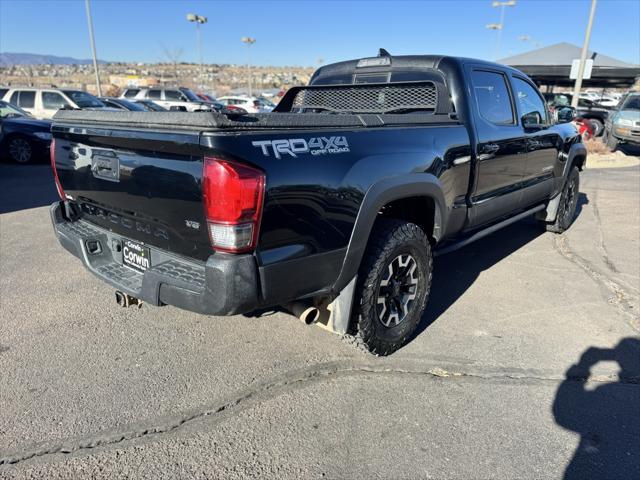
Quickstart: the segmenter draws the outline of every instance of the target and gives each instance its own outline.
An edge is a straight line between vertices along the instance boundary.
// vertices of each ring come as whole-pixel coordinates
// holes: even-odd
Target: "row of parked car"
[[[276,106],[268,100],[260,97],[228,96],[217,98],[201,93],[196,93],[187,88],[127,88],[120,97],[97,97],[81,90],[71,89],[19,87],[14,88],[0,87],[0,156],[9,158],[18,163],[28,163],[46,154],[51,140],[51,118],[59,109],[103,109],[156,112],[167,111],[229,111],[235,113],[268,113]]]
[[[620,143],[627,143],[640,144],[640,92],[631,91],[616,97],[603,97],[594,92],[588,92],[579,96],[576,112],[576,118],[584,137],[603,137],[603,141],[614,151]],[[554,109],[571,105],[573,97],[571,93],[545,93],[544,95],[550,109]]]
[[[84,109],[113,108],[137,111],[218,111],[226,109],[242,113],[264,113],[272,111],[275,105],[267,99],[259,97],[233,96],[226,96],[217,99],[203,93],[196,93],[187,88],[150,88],[126,88],[119,98],[107,97],[96,97],[84,91],[71,89],[43,88],[0,88],[0,99],[19,107],[37,118],[51,118],[61,108]]]

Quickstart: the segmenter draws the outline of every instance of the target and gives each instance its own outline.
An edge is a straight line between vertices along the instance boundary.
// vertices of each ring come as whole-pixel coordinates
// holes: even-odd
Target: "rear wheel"
[[[579,171],[577,167],[573,166],[562,191],[556,219],[554,223],[546,224],[546,230],[556,233],[561,233],[567,230],[573,222],[575,216],[579,194]]]
[[[13,136],[8,140],[7,149],[9,156],[14,162],[22,164],[30,163],[34,157],[34,148],[29,140],[21,136]]]
[[[426,305],[430,289],[432,274],[432,257],[430,245],[424,231],[415,224],[393,219],[380,218],[377,222],[372,233],[360,268],[355,295],[351,331],[353,338],[359,346],[376,355],[388,355],[400,348],[417,328]]]

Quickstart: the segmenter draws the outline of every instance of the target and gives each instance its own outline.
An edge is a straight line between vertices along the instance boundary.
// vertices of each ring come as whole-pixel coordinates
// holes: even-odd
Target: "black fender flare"
[[[409,197],[428,197],[433,199],[435,208],[433,237],[438,240],[446,229],[447,212],[442,185],[436,177],[429,173],[413,173],[384,179],[372,185],[366,192],[360,207],[354,226],[340,273],[332,288],[333,293],[339,293],[354,277],[357,273],[369,239],[370,234],[380,209],[387,203]]]
[[[566,160],[562,177],[562,181],[559,183],[557,192],[549,201],[546,208],[537,218],[538,218],[547,222],[555,222],[557,215],[561,194],[568,176],[571,171],[577,157],[583,157],[584,161],[581,166],[582,167],[586,164],[587,158],[587,149],[583,143],[574,143],[570,148],[568,153],[566,155]]]
[[[566,179],[571,169],[575,162],[576,157],[584,157],[584,162],[582,166],[586,164],[587,155],[587,151],[586,146],[582,143],[574,143],[570,148],[567,156],[567,160],[564,173],[563,171],[563,178]]]

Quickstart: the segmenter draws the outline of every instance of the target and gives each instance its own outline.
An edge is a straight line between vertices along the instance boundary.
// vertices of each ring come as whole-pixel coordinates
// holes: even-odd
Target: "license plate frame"
[[[129,240],[124,240],[123,243],[122,253],[123,265],[133,269],[141,273],[145,272],[152,267],[150,249],[142,244],[141,243]]]

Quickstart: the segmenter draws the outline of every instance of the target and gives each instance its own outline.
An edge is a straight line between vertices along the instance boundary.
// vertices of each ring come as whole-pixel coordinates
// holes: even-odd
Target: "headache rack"
[[[420,81],[416,82],[372,83],[332,85],[317,85],[292,87],[282,99],[274,111],[279,112],[308,113],[377,114],[410,113],[420,112],[438,114],[444,114],[451,113],[451,102],[444,85],[433,81]]]

